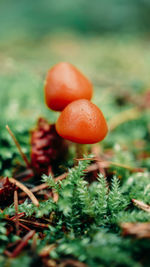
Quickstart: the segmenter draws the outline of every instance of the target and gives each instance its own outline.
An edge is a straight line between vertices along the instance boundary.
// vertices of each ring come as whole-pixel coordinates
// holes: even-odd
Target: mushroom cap
[[[62,111],[67,105],[73,101],[84,98],[90,100],[92,97],[93,92],[93,88],[91,82],[75,67],[71,64],[66,62],[62,62],[57,64],[49,70],[47,75],[44,89],[45,93],[45,100],[48,107],[53,110],[58,111]]]
[[[68,105],[61,113],[56,123],[56,130],[59,135],[65,139],[70,140],[70,141],[82,144],[89,144],[96,143],[104,139],[108,131],[107,124],[102,112],[96,105],[85,99],[81,99],[73,102]]]

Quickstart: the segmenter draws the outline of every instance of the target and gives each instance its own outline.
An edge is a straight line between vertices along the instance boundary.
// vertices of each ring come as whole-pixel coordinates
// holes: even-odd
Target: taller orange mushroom
[[[62,62],[57,64],[49,70],[47,75],[44,89],[45,95],[45,100],[48,107],[53,110],[57,111],[61,111],[70,103],[76,100],[81,99],[86,99],[91,100],[93,92],[93,87],[91,82],[75,67],[71,64],[66,62]]]

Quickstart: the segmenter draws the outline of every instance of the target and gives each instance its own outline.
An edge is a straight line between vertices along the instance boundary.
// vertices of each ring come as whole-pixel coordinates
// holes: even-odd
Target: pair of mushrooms
[[[75,67],[69,63],[61,62],[56,65],[49,70],[47,75],[44,89],[45,95],[45,100],[48,107],[53,110],[57,111],[61,111],[60,115],[56,123],[56,130],[59,135],[65,139],[74,142],[81,144],[91,144],[96,143],[104,139],[106,135],[108,130],[106,122],[102,112],[97,106],[90,101],[92,97],[93,93],[93,88],[91,82]]]

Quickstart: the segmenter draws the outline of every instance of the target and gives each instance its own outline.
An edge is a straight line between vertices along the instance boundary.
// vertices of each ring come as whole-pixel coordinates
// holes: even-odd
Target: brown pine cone
[[[37,126],[31,133],[31,162],[32,166],[36,173],[40,175],[44,173],[44,174],[48,174],[52,168],[53,164],[62,157],[63,154],[66,149],[65,140],[58,135],[55,128],[55,124],[49,124],[48,121],[43,118],[39,118],[37,125]]]
[[[0,181],[0,206],[5,206],[3,205],[11,204],[13,201],[14,191],[18,189],[17,188],[16,185],[15,185],[9,181],[8,177],[4,177],[6,178],[2,178]]]

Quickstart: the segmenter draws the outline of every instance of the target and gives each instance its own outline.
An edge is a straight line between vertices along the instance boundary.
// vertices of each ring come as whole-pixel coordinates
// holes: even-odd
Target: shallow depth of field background
[[[62,0],[58,1],[52,0],[21,0],[0,0],[0,101],[1,111],[3,115],[2,120],[6,113],[8,121],[17,115],[21,116],[34,117],[41,113],[48,113],[42,102],[43,94],[42,87],[47,69],[59,61],[68,61],[74,64],[82,70],[92,81],[97,91],[97,95],[94,101],[104,102],[103,98],[110,95],[109,90],[113,94],[115,90],[143,90],[143,88],[149,87],[150,81],[149,68],[150,70],[150,51],[149,47],[150,41],[150,0],[101,0],[103,1],[95,0]],[[104,109],[106,116],[110,115],[105,106],[105,102]],[[112,101],[111,98],[106,101]]]
[[[45,106],[43,89],[45,77],[49,68],[61,61],[66,61],[75,65],[92,81],[94,88],[94,95],[92,101],[98,105],[103,112],[109,127],[108,135],[96,148],[100,149],[100,159],[106,161],[106,172],[107,180],[99,178],[98,183],[95,182],[96,172],[89,173],[90,187],[80,177],[80,168],[73,171],[67,183],[61,184],[58,203],[41,201],[40,207],[35,210],[28,200],[19,206],[19,212],[23,212],[28,226],[37,231],[36,236],[17,258],[8,258],[1,256],[6,245],[9,251],[15,251],[26,240],[23,232],[21,232],[22,243],[18,244],[15,228],[9,227],[5,230],[3,219],[8,219],[15,223],[17,232],[18,217],[12,206],[0,211],[0,267],[40,266],[40,254],[42,247],[51,253],[50,258],[44,257],[48,266],[58,266],[54,258],[60,255],[60,266],[67,266],[63,260],[76,259],[93,267],[102,266],[120,266],[145,267],[150,266],[150,254],[149,229],[150,215],[149,211],[150,203],[150,46],[150,0],[0,0],[0,177],[14,177],[22,182],[30,189],[44,182],[36,174],[33,179],[27,180],[21,178],[27,175],[27,169],[13,141],[5,127],[7,123],[18,141],[23,151],[31,163],[30,131],[35,127],[39,116],[46,117],[49,122],[55,122],[60,113],[51,111]],[[76,156],[74,147],[70,142],[68,155],[64,155],[62,161],[57,163],[53,173],[55,177],[65,172],[74,165]],[[122,232],[124,222],[133,222],[133,232],[129,230]],[[34,228],[31,221],[49,225],[42,234],[44,227]],[[36,198],[45,200],[51,195],[46,193],[37,192]],[[134,207],[133,199],[141,203],[141,208]],[[42,142],[37,137],[36,146]],[[44,153],[44,149],[40,147],[40,152]],[[41,140],[48,140],[46,135]],[[1,189],[1,200],[3,195],[3,189]],[[138,221],[142,226],[137,228]],[[38,214],[42,212],[41,219]]]
[[[138,97],[146,91],[150,86],[150,1],[148,0],[78,0],[62,0],[58,1],[54,0],[20,0],[0,0],[0,134],[2,139],[6,137],[5,125],[9,124],[16,133],[18,138],[26,128],[26,132],[34,126],[37,118],[41,116],[47,117],[49,121],[55,121],[58,113],[48,110],[44,103],[43,88],[44,81],[47,70],[56,63],[62,61],[67,61],[77,66],[93,83],[95,90],[93,100],[103,111],[108,121],[121,112],[132,107],[132,103],[120,104],[118,100],[118,96],[128,92]],[[105,142],[107,146],[118,144],[123,146],[127,143],[131,148],[136,140],[145,139],[146,131],[142,123],[134,121],[123,125],[119,132],[108,136]],[[9,159],[11,155],[5,146],[1,155]],[[23,134],[21,138],[21,143],[23,143]],[[27,135],[24,137],[27,143]],[[133,164],[130,157],[130,165]]]

